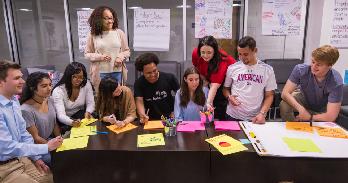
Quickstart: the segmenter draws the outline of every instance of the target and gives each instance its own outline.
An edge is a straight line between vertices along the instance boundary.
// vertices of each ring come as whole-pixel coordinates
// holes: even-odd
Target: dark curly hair
[[[117,29],[118,27],[118,20],[116,12],[110,7],[106,6],[99,6],[93,11],[88,20],[91,30],[91,34],[95,36],[102,35],[103,27],[103,14],[104,10],[109,10],[112,14],[114,19],[114,23],[113,24],[112,29]]]
[[[136,58],[135,65],[136,69],[140,72],[144,71],[143,70],[144,65],[150,64],[151,63],[155,63],[153,64],[158,65],[159,61],[159,58],[153,53],[145,53]]]
[[[216,73],[217,72],[219,63],[222,61],[222,57],[226,57],[228,55],[224,55],[219,52],[219,49],[218,44],[216,40],[213,36],[206,36],[204,37],[199,39],[199,42],[197,51],[199,56],[201,56],[200,49],[204,46],[209,46],[213,48],[214,52],[214,54],[211,60],[209,61],[208,66],[207,80],[210,81],[210,77],[212,73]]]
[[[190,101],[191,100],[190,96],[187,82],[184,80],[188,78],[186,77],[191,74],[197,74],[200,76],[198,69],[194,67],[192,67],[185,70],[183,77],[181,84],[180,97],[180,106],[187,107],[187,105]],[[204,106],[206,99],[205,95],[203,91],[203,81],[200,77],[199,80],[199,84],[195,91],[193,96],[192,101],[198,105],[203,106]]]
[[[71,83],[72,77],[75,73],[76,74],[80,73],[82,70],[84,78],[80,86],[80,88],[84,87],[86,85],[87,81],[87,73],[86,69],[84,65],[78,62],[71,62],[66,68],[62,77],[58,83],[56,84],[54,88],[55,88],[63,84],[65,84],[65,87],[67,91],[68,97],[70,98],[72,94],[72,81]]]
[[[27,100],[31,99],[34,95],[34,90],[35,92],[38,88],[39,83],[44,79],[48,79],[51,80],[48,74],[48,73],[39,72],[35,72],[31,74],[27,78],[25,86],[23,90],[22,95],[20,99],[20,104],[22,104],[26,102]]]

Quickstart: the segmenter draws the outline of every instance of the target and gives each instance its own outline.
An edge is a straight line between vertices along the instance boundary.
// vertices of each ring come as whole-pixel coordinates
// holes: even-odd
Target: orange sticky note
[[[311,127],[308,123],[300,122],[286,122],[286,129],[290,130],[301,131],[306,132],[313,133],[313,127]]]
[[[348,135],[347,134],[343,129],[339,128],[325,128],[317,127],[316,129],[319,135],[321,136],[337,138],[348,138]]]
[[[121,128],[119,128],[115,125],[113,125],[107,126],[108,129],[116,133],[117,134],[131,130],[135,128],[136,128],[138,127],[132,124],[133,123],[128,123],[128,124]]]
[[[154,121],[149,121],[144,125],[144,129],[146,130],[153,129],[163,129],[164,127],[162,121],[158,120]]]

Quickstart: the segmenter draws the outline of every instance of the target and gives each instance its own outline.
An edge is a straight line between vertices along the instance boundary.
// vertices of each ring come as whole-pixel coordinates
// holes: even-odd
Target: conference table
[[[65,182],[142,182],[197,182],[201,183],[210,182],[263,182],[267,183],[284,181],[301,182],[348,182],[348,159],[344,158],[297,158],[275,157],[259,157],[250,144],[245,145],[249,150],[224,156],[213,147],[204,140],[221,134],[226,134],[238,140],[247,138],[243,131],[216,131],[212,123],[206,125],[206,130],[193,132],[177,132],[177,136],[169,137],[164,136],[165,142],[165,146],[141,147],[137,147],[137,135],[152,133],[163,133],[163,129],[155,130],[144,130],[142,125],[137,122],[132,123],[138,126],[138,128],[119,134],[114,133],[108,130],[105,124],[100,122],[95,122],[98,131],[109,131],[108,134],[101,134],[90,136],[87,148],[52,153],[52,167],[55,183]]]

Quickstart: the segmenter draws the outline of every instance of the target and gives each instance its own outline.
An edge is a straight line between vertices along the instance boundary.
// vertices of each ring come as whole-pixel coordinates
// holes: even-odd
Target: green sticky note
[[[290,150],[300,152],[321,152],[321,151],[311,139],[303,139],[293,138],[283,137],[283,141],[287,144]]]

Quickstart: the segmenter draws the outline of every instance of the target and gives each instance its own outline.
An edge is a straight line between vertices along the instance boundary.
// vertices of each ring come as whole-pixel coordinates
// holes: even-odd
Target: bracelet
[[[265,118],[267,114],[267,113],[262,111],[258,112],[261,113]]]

